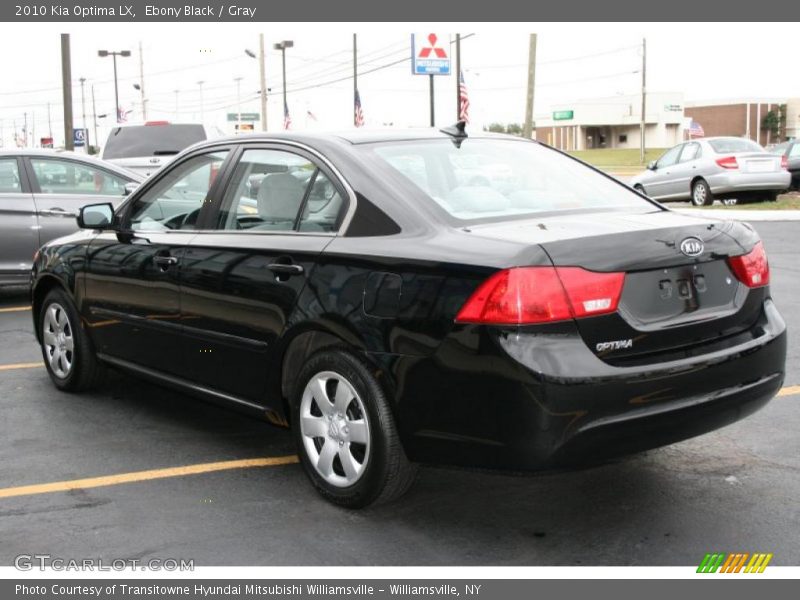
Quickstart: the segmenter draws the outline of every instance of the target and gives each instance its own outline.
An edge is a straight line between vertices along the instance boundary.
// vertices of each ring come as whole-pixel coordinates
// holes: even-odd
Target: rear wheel
[[[303,467],[311,482],[322,496],[333,503],[350,508],[360,508],[375,503],[389,502],[405,493],[415,480],[416,468],[405,456],[385,393],[371,371],[362,360],[349,352],[327,349],[312,356],[300,372],[292,403],[294,436]]]
[[[65,391],[80,391],[94,387],[102,381],[105,370],[96,357],[87,334],[81,324],[80,318],[69,296],[60,289],[54,289],[48,293],[42,305],[38,320],[43,358],[50,378],[58,389]]]
[[[694,206],[709,206],[713,204],[713,195],[707,182],[702,179],[698,179],[693,183],[691,201]]]

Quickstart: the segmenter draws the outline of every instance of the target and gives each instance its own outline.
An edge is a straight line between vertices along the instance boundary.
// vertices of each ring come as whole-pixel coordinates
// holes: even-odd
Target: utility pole
[[[65,146],[65,150],[74,150],[73,129],[72,85],[71,82],[71,69],[70,38],[70,34],[61,34],[62,83],[64,115],[64,124]]]
[[[641,92],[642,98],[640,132],[640,159],[641,165],[645,163],[646,144],[645,142],[646,120],[646,38],[643,38],[642,49],[642,88]]]
[[[178,120],[179,110],[179,94],[180,90],[176,89],[175,91],[174,89],[175,97],[175,118],[176,122]]]
[[[264,33],[259,33],[259,60],[260,80],[261,92],[260,96],[261,110],[261,115],[262,131],[267,132],[267,95],[266,80],[265,57],[265,50]]]
[[[143,63],[143,57],[142,44],[140,40],[139,45],[139,57],[140,79],[141,107],[143,121],[147,121],[147,114],[145,92],[144,80]]]
[[[94,135],[95,143],[99,145],[97,130],[97,115],[94,90],[94,85],[92,85],[91,88],[92,103],[93,123]]]
[[[461,37],[460,32],[456,34],[455,48],[456,70],[456,84],[455,88],[456,92],[456,121],[460,121],[461,107],[461,95],[460,91],[461,75]]]
[[[353,122],[354,126],[358,126],[357,122],[356,107],[356,99],[358,95],[358,88],[357,77],[358,73],[357,66],[357,35],[355,32],[353,35],[353,83],[354,87],[353,102]]]
[[[31,129],[31,146],[35,148],[36,144],[35,139],[35,112],[32,112],[31,119],[31,124],[32,122]]]
[[[525,119],[523,130],[523,137],[527,139],[531,139],[533,135],[534,123],[534,100],[535,80],[537,33],[530,34],[529,49],[529,54],[528,77]]]
[[[24,135],[24,143],[23,147],[27,148],[28,144],[28,133],[27,116],[27,112],[24,112],[24,123],[23,127]]]
[[[82,126],[86,138],[85,143],[85,150],[88,155],[90,141],[88,138],[88,130],[86,120],[86,111],[84,89],[84,85],[86,80],[87,79],[83,77],[79,79],[81,87],[81,93],[82,115]],[[48,107],[49,110],[49,104]]]

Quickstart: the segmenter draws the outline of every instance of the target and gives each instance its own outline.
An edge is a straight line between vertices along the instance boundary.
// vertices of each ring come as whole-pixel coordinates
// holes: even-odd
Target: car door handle
[[[39,211],[40,214],[51,216],[76,217],[77,217],[77,213],[68,211],[59,207],[52,207],[52,208],[44,210]]]
[[[276,263],[272,263],[267,265],[268,269],[278,274],[293,275],[298,275],[304,272],[303,266],[296,264]]]
[[[161,266],[172,266],[178,264],[178,258],[173,256],[165,255],[157,255],[153,257],[153,261],[157,264]]]

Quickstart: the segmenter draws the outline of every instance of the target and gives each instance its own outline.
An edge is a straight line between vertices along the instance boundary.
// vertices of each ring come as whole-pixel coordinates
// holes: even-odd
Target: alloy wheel
[[[64,308],[59,303],[52,303],[47,308],[43,322],[42,341],[45,351],[45,355],[51,370],[55,376],[61,379],[66,379],[72,371],[74,359],[74,339],[72,325]]]
[[[325,370],[313,376],[304,389],[300,409],[300,429],[304,448],[310,462],[320,477],[335,487],[348,487],[355,484],[362,476],[369,460],[371,445],[370,429],[364,404],[352,384],[339,374]]]

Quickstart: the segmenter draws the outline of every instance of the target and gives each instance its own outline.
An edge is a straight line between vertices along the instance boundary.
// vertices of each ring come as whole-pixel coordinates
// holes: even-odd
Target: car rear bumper
[[[786,189],[790,186],[791,176],[786,170],[774,173],[755,173],[727,172],[711,175],[706,178],[713,193],[718,194],[733,192],[760,191],[781,191]]]
[[[599,360],[577,334],[565,329],[551,334],[463,330],[433,357],[395,357],[391,362],[392,375],[402,384],[396,390],[396,413],[406,451],[412,460],[478,467],[529,470],[571,465],[660,446],[703,434],[747,416],[768,402],[782,386],[785,368],[787,327],[771,300],[766,300],[758,333],[750,341],[705,355],[642,366],[618,368]]]

